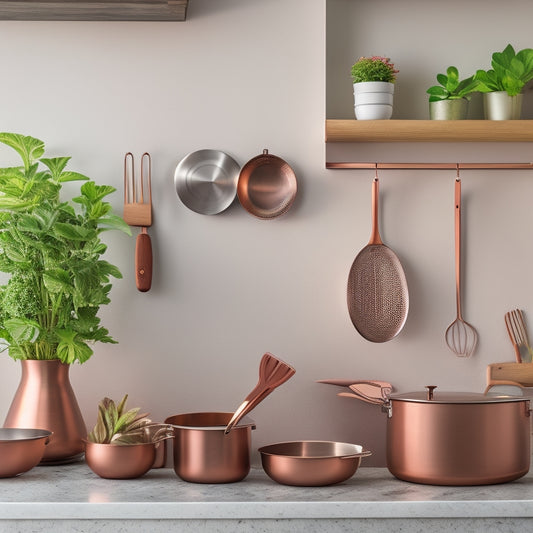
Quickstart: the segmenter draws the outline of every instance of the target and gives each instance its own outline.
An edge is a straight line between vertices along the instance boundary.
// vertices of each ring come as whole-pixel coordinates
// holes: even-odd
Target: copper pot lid
[[[438,391],[436,386],[427,386],[425,391],[419,391],[397,394],[391,394],[389,397],[390,400],[425,403],[444,404],[482,404],[503,403],[524,401],[528,401],[528,398],[517,396],[512,396],[504,395],[500,396],[494,395],[486,395],[482,393],[466,392],[460,392]]]
[[[284,214],[289,210],[295,198],[297,190],[297,183],[295,175],[288,163],[279,157],[269,154],[266,148],[263,153],[253,158],[244,165],[240,172],[237,187],[237,195],[241,204],[250,214],[262,219],[271,219]]]

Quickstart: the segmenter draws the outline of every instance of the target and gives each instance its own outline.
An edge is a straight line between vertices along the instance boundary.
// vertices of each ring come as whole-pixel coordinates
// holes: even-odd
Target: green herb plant
[[[9,274],[8,282],[0,287],[0,351],[6,351],[15,359],[60,360],[65,363],[86,362],[93,353],[91,346],[94,342],[117,343],[101,325],[97,315],[100,306],[110,303],[109,294],[112,286],[110,278],[122,278],[118,268],[101,258],[107,248],[99,236],[104,230],[117,229],[131,235],[130,229],[120,217],[112,213],[111,205],[103,199],[116,190],[112,186],[98,185],[82,174],[65,169],[70,157],[44,158],[45,146],[40,139],[13,133],[0,133],[0,142],[16,151],[22,160],[22,166],[0,168],[0,271]],[[80,188],[80,194],[69,202],[59,199],[63,182],[84,181]]]
[[[433,102],[443,100],[461,99],[462,98],[470,99],[473,93],[478,91],[479,81],[475,80],[473,75],[460,81],[458,69],[454,66],[447,67],[446,74],[439,73],[436,77],[440,85],[435,85],[431,87],[426,91],[430,96],[428,101]]]
[[[371,57],[361,57],[351,68],[351,76],[354,83],[376,81],[395,83],[396,79],[396,75],[400,71],[395,69],[394,64],[390,62],[390,58],[378,56],[373,56]]]
[[[493,53],[491,63],[492,69],[488,70],[478,70],[475,75],[475,79],[479,83],[477,91],[485,93],[499,91],[506,91],[511,97],[521,93],[526,83],[533,79],[533,49],[529,48],[520,50],[517,54],[510,43],[502,52],[497,52]]]

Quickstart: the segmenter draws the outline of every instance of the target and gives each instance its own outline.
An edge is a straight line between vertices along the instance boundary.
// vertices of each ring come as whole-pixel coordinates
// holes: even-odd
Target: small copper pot
[[[189,482],[204,483],[227,483],[240,481],[248,475],[250,468],[251,431],[255,428],[255,423],[245,417],[226,435],[225,430],[234,413],[218,412],[200,412],[175,415],[167,418],[164,422],[174,426],[175,438],[173,444],[174,471],[182,479]]]
[[[139,477],[148,472],[154,463],[156,455],[156,446],[162,446],[163,442],[155,443],[126,444],[128,445],[94,443],[86,440],[85,458],[88,465],[96,474],[103,478],[114,479],[131,479]]]

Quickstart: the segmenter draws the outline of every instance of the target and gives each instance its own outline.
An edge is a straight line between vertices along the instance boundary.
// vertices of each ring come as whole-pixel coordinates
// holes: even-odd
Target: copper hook
[[[459,163],[456,163],[456,181],[459,181],[460,180],[459,169]]]

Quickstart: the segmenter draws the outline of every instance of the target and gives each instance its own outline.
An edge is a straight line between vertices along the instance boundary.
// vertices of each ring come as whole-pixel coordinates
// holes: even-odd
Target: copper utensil
[[[511,340],[515,353],[517,363],[526,362],[531,362],[533,353],[533,351],[530,345],[526,326],[522,311],[517,309],[506,313],[504,318],[507,331]]]
[[[152,276],[152,251],[151,240],[146,228],[152,225],[151,169],[151,158],[149,153],[145,152],[141,158],[141,174],[139,182],[136,184],[134,168],[134,158],[132,152],[127,152],[124,159],[124,205],[123,218],[128,225],[141,227],[141,232],[137,235],[135,253],[135,273],[137,290],[145,292],[151,288]],[[145,201],[144,188],[146,184],[148,196]],[[143,172],[146,166],[147,172],[146,179]]]
[[[358,468],[362,458],[371,455],[370,451],[364,450],[362,446],[348,443],[325,441],[294,441],[272,444],[259,448],[263,468],[269,477],[281,484],[297,486],[326,486],[344,481],[352,477]]]
[[[348,278],[347,293],[347,301],[349,313],[353,324],[359,333],[366,339],[372,342],[383,342],[391,340],[402,330],[407,318],[409,303],[409,297],[407,283],[401,263],[395,253],[382,242],[379,232],[378,215],[379,191],[379,184],[376,169],[376,176],[373,181],[372,188],[372,229],[369,243],[359,253],[352,264]]]
[[[228,424],[225,431],[227,435],[243,416],[248,413],[276,388],[285,382],[294,375],[295,369],[286,363],[269,353],[265,353],[260,362],[258,382],[252,391],[247,395],[245,399],[237,409]]]
[[[445,333],[446,342],[449,348],[459,357],[467,357],[471,356],[475,349],[477,342],[478,335],[474,327],[463,319],[461,304],[461,181],[459,178],[459,170],[457,170],[457,177],[455,181],[455,264],[456,286],[456,304],[457,314],[456,318],[447,329]]]
[[[294,172],[287,162],[277,156],[268,153],[268,149],[264,149],[263,153],[253,158],[244,165],[239,174],[237,189],[237,193],[240,203],[250,214],[262,219],[271,219],[282,215],[288,211],[293,203],[297,192],[297,182]]]
[[[14,477],[30,470],[40,462],[44,454],[46,445],[49,443],[52,432],[46,430],[23,428],[0,428],[0,478]]]

